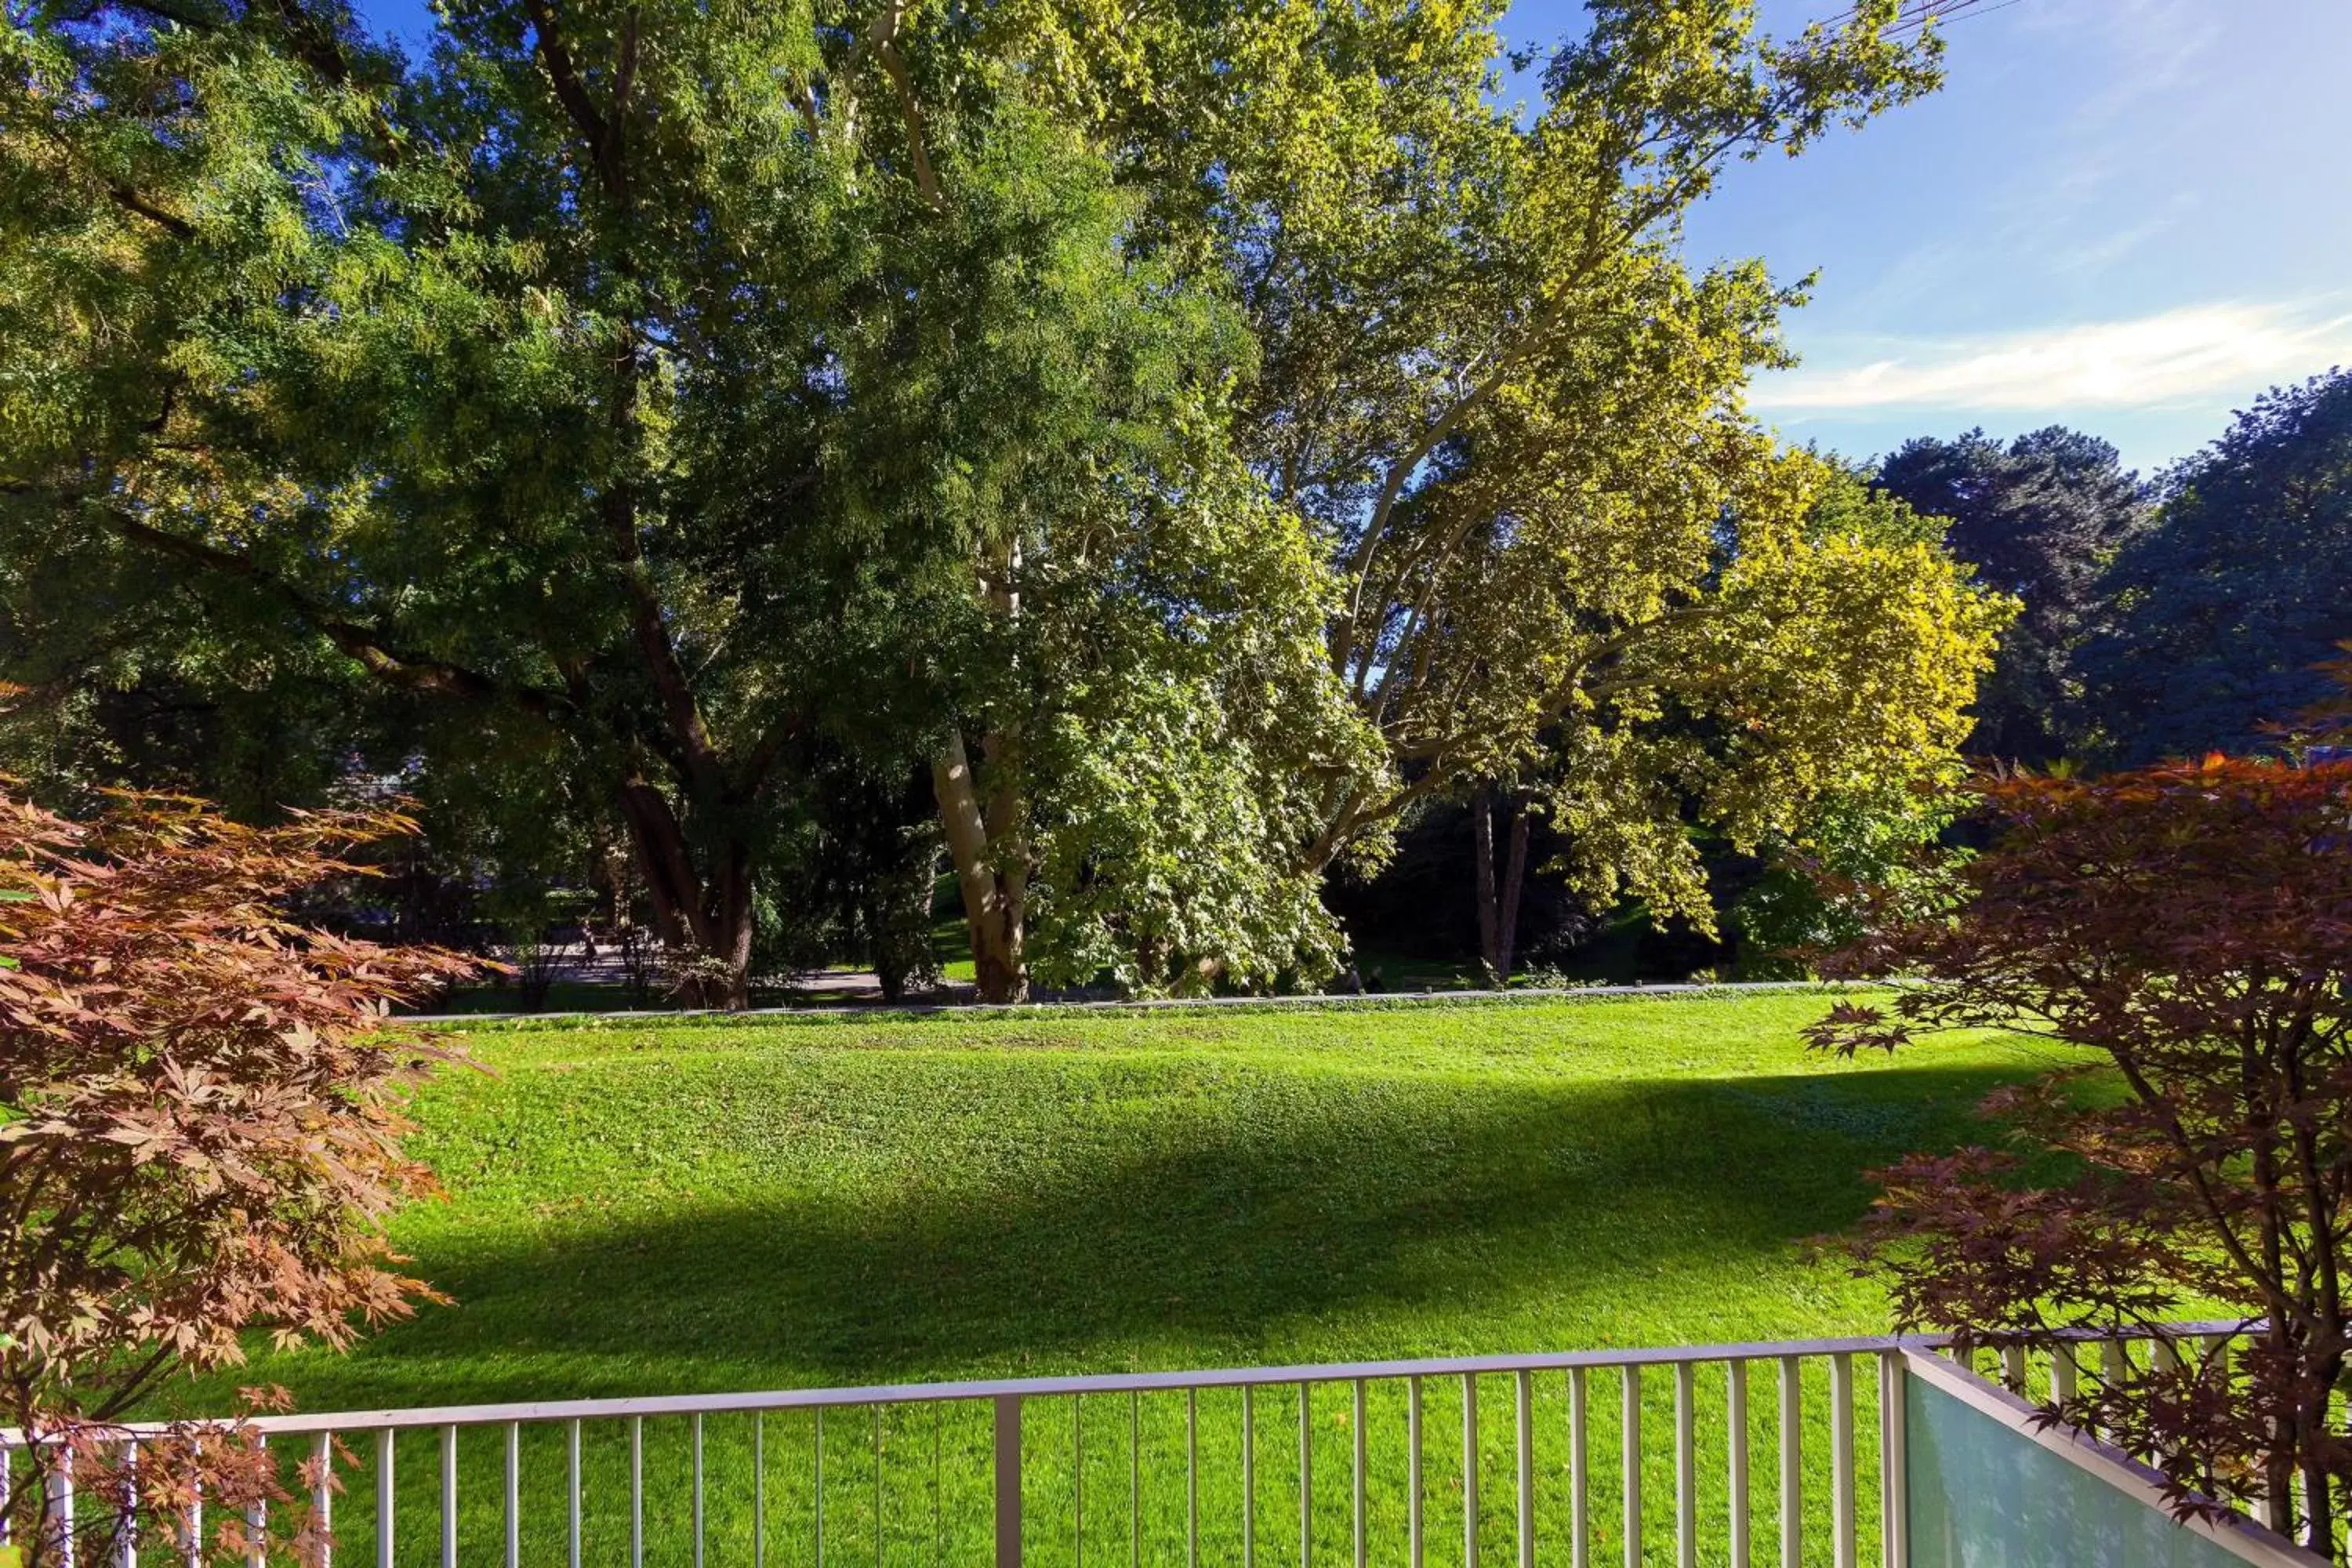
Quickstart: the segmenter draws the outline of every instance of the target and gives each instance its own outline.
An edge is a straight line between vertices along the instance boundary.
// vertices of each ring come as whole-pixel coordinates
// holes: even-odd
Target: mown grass
[[[2048,1066],[2045,1054],[2009,1041],[1973,1041],[1856,1065],[1808,1057],[1796,1032],[1827,1005],[1819,994],[1360,1009],[473,1028],[464,1040],[486,1070],[444,1073],[416,1097],[415,1149],[438,1170],[450,1196],[400,1215],[394,1235],[418,1271],[454,1298],[344,1355],[267,1355],[231,1381],[283,1383],[307,1410],[1814,1337],[1883,1330],[1883,1293],[1800,1245],[1853,1222],[1868,1202],[1864,1171],[1900,1153],[1979,1136],[1970,1110],[1987,1089]],[[858,1527],[878,1443],[897,1518],[929,1453],[929,1415],[897,1415],[877,1433],[833,1434],[834,1546],[889,1562],[931,1560],[925,1529]],[[941,1428],[940,1535],[950,1561],[981,1552],[986,1436]],[[768,1422],[772,1552],[806,1557],[813,1424]],[[1204,1415],[1204,1557],[1238,1562],[1238,1417],[1218,1402]],[[1088,1405],[1087,1469],[1114,1559],[1128,1557],[1128,1410]],[[1258,1484],[1287,1522],[1255,1531],[1297,1558],[1297,1397],[1266,1404]],[[647,1436],[656,1561],[680,1561],[683,1423]],[[465,1534],[496,1553],[495,1436],[467,1436]],[[591,1435],[592,1536],[618,1549],[619,1433]],[[1431,1392],[1434,1486],[1461,1504],[1457,1388]],[[712,1561],[748,1560],[746,1486],[712,1484]],[[1510,1384],[1481,1388],[1502,1469],[1481,1491],[1508,1538]],[[1564,1384],[1538,1390],[1546,1519],[1557,1512]],[[1313,1415],[1318,1478],[1345,1475],[1347,1400],[1336,1392]],[[1181,1401],[1135,1412],[1155,1477],[1181,1437]],[[1040,1487],[1067,1484],[1066,1413],[1034,1429]],[[430,1445],[401,1451],[403,1508],[435,1509]],[[741,1476],[749,1423],[711,1426],[711,1473]],[[1180,1496],[1144,1509],[1147,1539],[1183,1556]],[[532,1436],[530,1491],[561,1481],[560,1435]],[[1759,1509],[1769,1500],[1769,1389],[1756,1385]],[[1318,1500],[1315,1531],[1345,1554],[1345,1489]],[[1607,1481],[1615,1387],[1595,1384],[1595,1442]],[[225,1381],[174,1390],[175,1406],[219,1409]],[[1377,1411],[1376,1458],[1402,1429],[1402,1406]],[[1644,1398],[1663,1432],[1670,1379],[1654,1374]],[[560,1541],[537,1537],[530,1560],[562,1560]],[[406,1526],[409,1549],[429,1554],[432,1531]],[[1671,1469],[1647,1482],[1667,1510]],[[1388,1478],[1375,1512],[1402,1508]]]

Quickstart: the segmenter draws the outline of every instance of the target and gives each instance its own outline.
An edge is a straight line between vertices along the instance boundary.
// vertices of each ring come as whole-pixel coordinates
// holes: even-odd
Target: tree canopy
[[[1807,528],[1823,465],[1772,448],[1739,405],[1748,371],[1781,358],[1776,315],[1802,296],[1751,261],[1694,273],[1679,257],[1680,220],[1737,159],[1804,147],[1934,84],[1934,42],[1895,38],[1894,0],[1781,41],[1758,35],[1747,0],[1659,7],[1601,0],[1524,116],[1496,104],[1495,4],[1110,9],[1090,0],[986,10],[895,0],[842,10],[627,0],[459,0],[410,61],[330,1],[114,0],[11,14],[0,84],[0,654],[52,756],[119,779],[166,765],[231,776],[261,811],[358,769],[504,813],[518,853],[555,819],[619,822],[692,1002],[740,1004],[759,925],[846,778],[929,778],[987,996],[1109,973],[1131,987],[1263,984],[1329,969],[1340,940],[1317,895],[1325,866],[1378,844],[1413,802],[1544,767],[1585,886],[1697,909],[1690,819],[1747,842],[1795,827],[1818,798],[1932,771],[1949,752],[1998,611],[1924,544]],[[188,744],[160,758],[124,703],[188,713]]]
[[[2022,611],[2003,634],[1993,669],[1979,691],[1970,752],[2043,766],[2074,749],[2087,726],[2074,657],[2101,602],[2103,575],[2116,553],[2145,526],[2147,510],[2137,477],[2123,469],[2116,447],[2095,437],[2055,425],[2020,436],[2004,445],[1977,428],[1949,440],[1929,437],[1912,439],[1885,459],[1874,479],[1875,487],[1925,515],[1948,521],[1943,542],[1985,584],[2018,598]]]
[[[1564,867],[1591,898],[1636,891],[1661,911],[1709,914],[1688,830],[1694,818],[1748,846],[1795,829],[1820,797],[1930,772],[1951,752],[1998,610],[1921,542],[1807,524],[1833,469],[1808,455],[1777,453],[1743,414],[1749,372],[1785,360],[1777,318],[1804,296],[1751,260],[1694,273],[1679,251],[1683,219],[1740,160],[1804,152],[1822,135],[1927,89],[1937,79],[1935,45],[1893,42],[1887,8],[1866,5],[1790,40],[1763,37],[1741,0],[1680,7],[1594,4],[1588,30],[1550,57],[1540,110],[1523,118],[1494,104],[1495,8],[1435,9],[1386,54],[1343,31],[1300,58],[1351,87],[1316,123],[1344,155],[1268,170],[1284,141],[1244,115],[1236,138],[1184,144],[1220,169],[1208,225],[1261,349],[1241,437],[1276,497],[1316,521],[1341,595],[1328,632],[1329,662],[1391,764],[1337,780],[1309,854],[1319,862],[1360,846],[1420,804],[1500,782],[1539,782],[1573,848]]]
[[[1960,1346],[2052,1347],[2076,1334],[2105,1337],[2218,1308],[2247,1326],[2242,1343],[2210,1342],[2145,1367],[2108,1361],[2077,1390],[2056,1390],[2050,1413],[2163,1465],[2176,1507],[2258,1502],[2275,1527],[2335,1557],[2348,1470],[2335,1404],[2344,1373],[2348,1333],[2341,1281],[2352,1152],[2346,1141],[2352,1024],[2352,847],[2342,828],[2352,796],[2352,763],[2231,759],[2218,754],[2086,781],[2017,772],[1979,780],[1971,793],[1995,835],[1991,847],[1958,870],[1956,902],[1878,924],[1843,957],[1857,973],[1916,973],[1888,1005],[1847,1001],[1808,1031],[1815,1046],[1842,1054],[1900,1048],[1946,1029],[2001,1030],[2075,1048],[2042,1082],[1997,1091],[1984,1109],[2009,1127],[2011,1146],[1913,1154],[1878,1174],[1885,1192],[1854,1242],[1861,1259],[1887,1275],[1901,1330],[1951,1330]]]
[[[2263,395],[2221,438],[2164,476],[2155,523],[2120,552],[2105,580],[2105,616],[2081,656],[2091,705],[2104,728],[2103,749],[2114,758],[2134,763],[2251,746],[2269,725],[2286,725],[2333,690],[2326,668],[2338,643],[2352,637],[2352,373],[2338,372]]]

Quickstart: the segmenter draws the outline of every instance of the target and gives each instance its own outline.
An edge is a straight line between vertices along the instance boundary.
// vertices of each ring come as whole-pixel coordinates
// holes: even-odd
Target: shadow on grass
[[[1303,1324],[1349,1319],[1345,1352],[1496,1320],[1532,1300],[1543,1322],[1610,1316],[1610,1302],[1654,1300],[1665,1275],[1684,1289],[1756,1289],[1759,1278],[1788,1279],[1797,1242],[1852,1224],[1869,1201],[1864,1172],[1909,1150],[1948,1147],[1984,1136],[1969,1111],[1984,1092],[2023,1068],[1917,1066],[1831,1075],[1461,1088],[1435,1096],[1395,1085],[1366,1097],[1337,1079],[1272,1125],[1207,1114],[1153,1131],[1142,1148],[1062,1162],[1018,1191],[982,1185],[960,1159],[862,1194],[781,1194],[774,1203],[686,1202],[656,1221],[446,1230],[415,1266],[458,1301],[379,1337],[351,1360],[293,1367],[306,1405],[544,1396],[552,1357],[573,1395],[742,1385],[744,1377],[834,1384],[1111,1364],[1136,1343],[1182,1342],[1190,1363],[1266,1358],[1252,1349],[1271,1332],[1296,1345]]]

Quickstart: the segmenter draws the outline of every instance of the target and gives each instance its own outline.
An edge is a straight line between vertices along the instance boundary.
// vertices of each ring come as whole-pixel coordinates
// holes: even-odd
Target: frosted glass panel
[[[1917,1375],[1905,1378],[1908,1422],[1906,1435],[1911,1568],[2246,1568],[2246,1560],[2199,1532],[2181,1528],[2165,1513]]]

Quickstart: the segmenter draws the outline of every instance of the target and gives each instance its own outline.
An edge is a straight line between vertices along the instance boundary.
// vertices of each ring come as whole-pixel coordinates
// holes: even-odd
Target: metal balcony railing
[[[252,1420],[290,1476],[304,1457],[352,1456],[311,1501],[337,1537],[336,1562],[407,1564],[770,1564],[1097,1568],[1150,1563],[1445,1568],[1728,1563],[1904,1568],[1903,1352],[1938,1346],[1937,1340],[1874,1338],[275,1415]],[[0,1434],[0,1517],[9,1484],[43,1483],[52,1528],[88,1513],[57,1460],[19,1434]],[[2043,1369],[2008,1360],[2011,1386],[2063,1394],[2076,1358],[2063,1352]],[[2171,1353],[2165,1341],[2111,1344],[2102,1353],[2127,1357]],[[106,1434],[123,1446],[154,1440],[164,1427],[132,1424]],[[2234,1323],[2168,1329],[2168,1339],[2234,1331]]]

